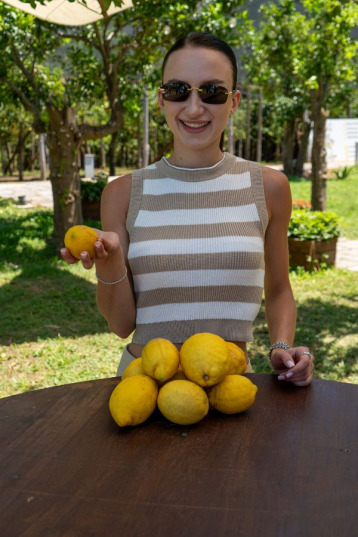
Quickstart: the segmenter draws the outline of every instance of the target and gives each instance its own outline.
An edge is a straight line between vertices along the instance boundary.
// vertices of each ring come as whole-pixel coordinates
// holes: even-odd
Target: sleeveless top
[[[211,168],[188,169],[173,166],[163,159],[143,169],[133,172],[131,195],[126,225],[130,239],[128,258],[133,277],[137,312],[136,326],[132,341],[144,345],[148,340],[158,337],[166,338],[175,343],[181,343],[196,332],[209,332],[217,334],[228,341],[252,341],[252,325],[259,311],[262,300],[264,277],[264,237],[268,220],[260,165],[225,153],[223,160]]]

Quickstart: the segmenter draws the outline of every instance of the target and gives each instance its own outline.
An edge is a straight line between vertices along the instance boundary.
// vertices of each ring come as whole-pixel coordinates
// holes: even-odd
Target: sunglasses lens
[[[192,88],[187,84],[183,82],[178,82],[176,83],[170,83],[162,85],[162,95],[164,100],[172,102],[182,102],[187,99]],[[228,96],[228,91],[223,87],[209,84],[207,85],[202,85],[199,90],[199,97],[204,103],[211,104],[222,104],[226,103]]]
[[[183,83],[170,83],[162,85],[162,95],[164,100],[172,102],[177,102],[184,101],[188,98],[190,86]]]
[[[226,89],[222,87],[214,85],[206,85],[199,88],[202,90],[199,94],[203,102],[210,104],[223,104],[227,101],[228,93]]]

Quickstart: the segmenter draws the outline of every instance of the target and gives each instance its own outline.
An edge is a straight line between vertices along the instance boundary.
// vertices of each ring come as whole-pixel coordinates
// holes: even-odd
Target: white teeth
[[[208,123],[209,122],[201,123],[194,123],[184,122],[183,120],[183,124],[191,128],[201,128],[207,125]]]

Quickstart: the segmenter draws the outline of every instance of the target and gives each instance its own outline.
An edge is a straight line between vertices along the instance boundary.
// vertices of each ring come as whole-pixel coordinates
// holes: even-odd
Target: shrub
[[[100,171],[94,175],[93,179],[89,179],[81,180],[81,198],[86,199],[90,201],[99,201],[101,198],[102,192],[108,181],[108,174],[102,171]]]
[[[293,209],[288,230],[288,237],[303,240],[329,240],[339,236],[340,234],[340,224],[341,220],[335,213],[326,211],[314,211],[298,209]]]

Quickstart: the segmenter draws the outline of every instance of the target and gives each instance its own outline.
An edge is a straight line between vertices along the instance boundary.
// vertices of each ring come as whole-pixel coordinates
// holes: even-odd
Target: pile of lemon
[[[257,388],[247,377],[243,376],[246,368],[245,354],[242,349],[214,334],[208,333],[197,333],[187,339],[183,344],[180,350],[169,340],[161,338],[152,339],[143,348],[142,357],[133,360],[125,370],[119,383],[110,396],[109,407],[112,417],[119,426],[132,426],[140,424],[147,420],[157,406],[166,418],[175,424],[184,425],[194,424],[204,418],[211,407],[226,414],[242,413],[254,404]]]

